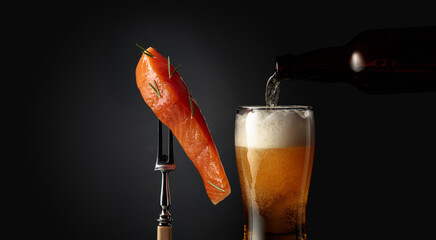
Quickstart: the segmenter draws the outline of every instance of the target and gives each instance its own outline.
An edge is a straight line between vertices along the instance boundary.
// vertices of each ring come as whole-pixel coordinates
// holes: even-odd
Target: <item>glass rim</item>
[[[313,107],[308,105],[282,105],[270,107],[266,106],[255,105],[253,106],[237,106],[237,111],[244,110],[313,110]]]

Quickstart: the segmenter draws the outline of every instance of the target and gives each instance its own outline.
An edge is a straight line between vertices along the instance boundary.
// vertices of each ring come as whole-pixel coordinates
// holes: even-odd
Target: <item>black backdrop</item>
[[[80,4],[76,3],[26,5],[25,23],[19,27],[23,42],[19,55],[27,64],[22,70],[27,72],[23,83],[27,89],[27,166],[25,187],[18,189],[23,195],[17,208],[18,237],[33,236],[48,239],[154,239],[159,207],[160,174],[153,171],[156,151],[156,118],[141,98],[135,82],[135,68],[141,54],[135,43],[154,47],[165,56],[170,55],[173,65],[183,64],[180,73],[198,102],[207,121],[232,187],[232,195],[214,207],[207,197],[198,173],[177,142],[175,157],[177,170],[170,174],[174,239],[241,239],[243,227],[242,204],[235,160],[233,136],[235,107],[239,105],[264,105],[264,89],[267,78],[273,72],[275,56],[290,53],[300,53],[319,48],[344,44],[361,31],[378,28],[436,25],[434,9],[423,1],[405,3],[372,1],[338,3],[330,1],[314,1],[278,3],[274,1],[254,1],[243,4],[216,2],[151,2],[144,1],[135,3]],[[280,104],[301,104],[314,106],[316,125],[316,151],[307,212],[307,230],[310,239],[399,239],[422,238],[433,235],[435,208],[433,164],[434,160],[435,108],[436,93],[381,95],[367,95],[346,84],[325,84],[297,81],[283,84]]]

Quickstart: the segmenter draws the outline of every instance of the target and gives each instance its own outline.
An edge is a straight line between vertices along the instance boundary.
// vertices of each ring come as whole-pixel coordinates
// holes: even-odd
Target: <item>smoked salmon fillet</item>
[[[213,204],[217,204],[230,194],[231,189],[218,153],[205,120],[195,100],[190,93],[185,83],[175,68],[169,63],[169,59],[164,57],[154,49],[150,47],[147,49],[143,49],[143,53],[138,63],[136,70],[136,77],[137,85],[143,98],[146,103],[160,120],[164,124],[172,131],[189,158],[193,163],[201,175],[207,194]]]

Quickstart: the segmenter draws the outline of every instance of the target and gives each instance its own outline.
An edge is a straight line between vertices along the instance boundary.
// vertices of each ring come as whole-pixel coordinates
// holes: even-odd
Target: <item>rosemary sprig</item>
[[[194,111],[193,106],[192,99],[190,95],[188,95],[189,103],[190,101],[191,115],[191,120],[193,117]]]
[[[156,57],[147,50],[138,44],[135,45],[140,48],[144,54],[150,57],[154,58]]]
[[[170,79],[173,75],[173,74],[177,72],[181,66],[181,64],[178,65],[172,73],[171,74],[170,66],[171,66],[170,62],[170,58],[168,55],[168,69],[169,77]]]
[[[171,72],[170,79],[173,75],[173,74],[177,72],[181,66],[181,65],[180,63],[172,73]]]
[[[158,96],[160,99],[161,96],[159,90],[157,86],[156,81],[154,81],[154,86],[155,84],[154,88],[153,85],[152,85],[149,83],[148,82],[149,85],[155,92]]]
[[[210,184],[214,187],[223,192],[224,192],[224,190],[215,185],[211,182],[208,180],[209,184]]]

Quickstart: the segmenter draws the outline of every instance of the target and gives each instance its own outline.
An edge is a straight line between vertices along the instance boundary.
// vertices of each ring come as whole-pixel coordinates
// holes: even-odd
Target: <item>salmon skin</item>
[[[175,68],[169,64],[169,60],[164,57],[153,48],[149,47],[142,55],[138,63],[136,70],[136,77],[137,85],[145,102],[160,120],[164,124],[172,131],[189,158],[194,164],[201,176],[208,196],[213,204],[215,205],[221,201],[230,194],[231,189],[218,153],[205,120],[198,106],[197,102],[190,93],[185,83]]]

